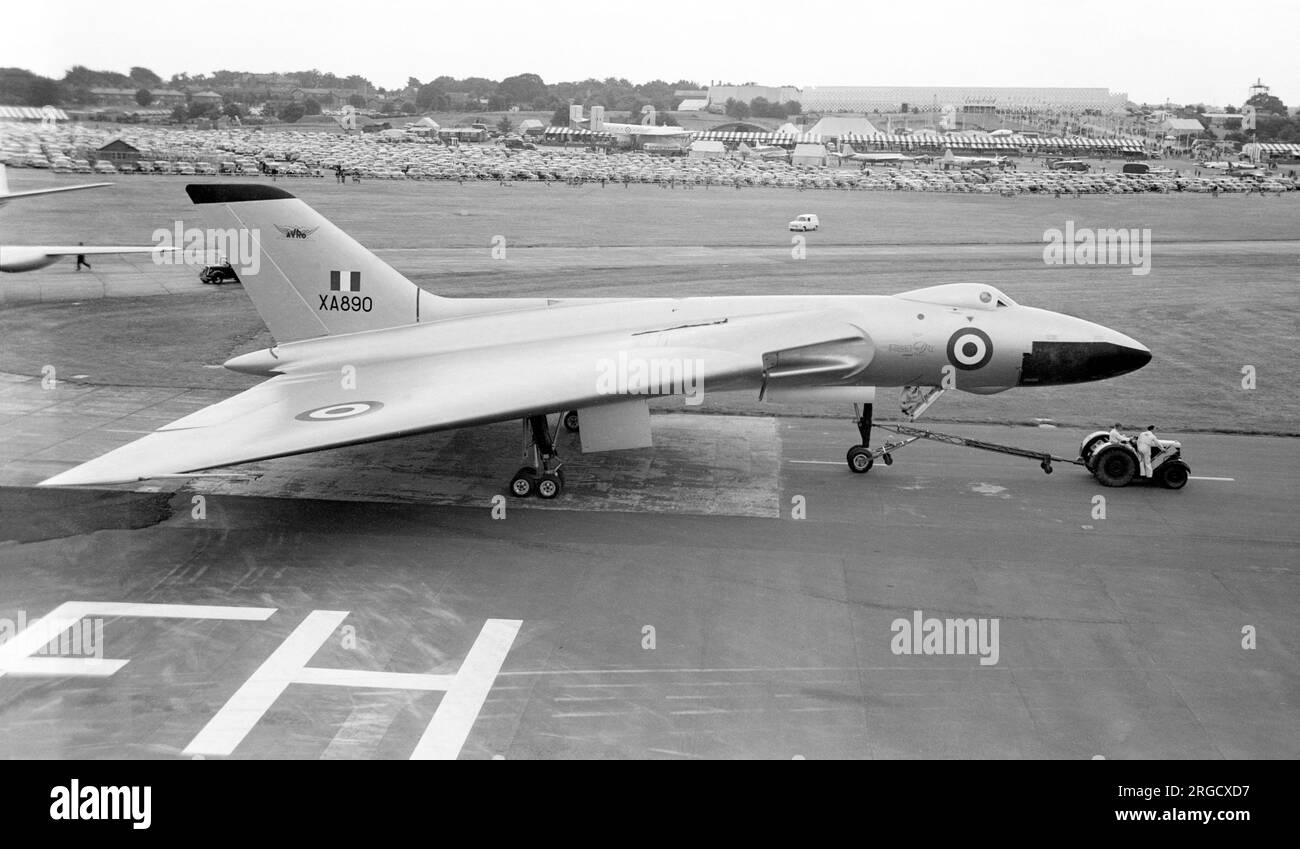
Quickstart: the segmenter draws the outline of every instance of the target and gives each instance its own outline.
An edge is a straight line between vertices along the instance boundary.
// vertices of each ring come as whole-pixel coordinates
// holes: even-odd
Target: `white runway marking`
[[[262,608],[175,604],[96,602],[73,601],[63,603],[0,646],[0,674],[53,676],[74,675],[111,676],[127,664],[127,660],[94,658],[32,657],[38,650],[82,619],[121,617],[233,620],[238,621],[264,621],[275,612],[275,608]]]
[[[412,759],[455,759],[463,746],[522,624],[521,620],[505,620],[491,619],[486,622],[477,639],[454,676],[454,681],[440,703],[432,721],[426,729],[412,755]]]
[[[1189,480],[1219,481],[1228,482],[1234,482],[1236,479],[1229,477],[1193,476],[1189,476]]]
[[[464,745],[521,625],[521,620],[488,620],[456,674],[427,674],[312,667],[306,665],[349,616],[347,611],[313,610],[233,695],[183,751],[188,755],[231,755],[291,683],[424,691],[446,691],[442,700],[411,755],[412,759],[455,759]]]

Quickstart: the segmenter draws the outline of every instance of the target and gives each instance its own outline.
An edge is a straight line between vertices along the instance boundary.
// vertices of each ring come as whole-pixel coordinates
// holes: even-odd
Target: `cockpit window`
[[[967,283],[946,284],[900,293],[895,297],[916,301],[949,306],[955,309],[978,309],[987,310],[1017,306],[1017,302],[996,288],[985,284]]]

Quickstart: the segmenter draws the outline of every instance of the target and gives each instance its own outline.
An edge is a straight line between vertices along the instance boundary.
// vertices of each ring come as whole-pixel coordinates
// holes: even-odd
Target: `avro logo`
[[[284,238],[289,239],[305,240],[310,238],[320,227],[305,228],[296,226],[286,226],[275,224],[274,227]]]

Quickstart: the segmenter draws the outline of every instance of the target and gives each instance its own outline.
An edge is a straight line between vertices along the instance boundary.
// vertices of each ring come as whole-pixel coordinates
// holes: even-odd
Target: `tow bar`
[[[1052,462],[1058,462],[1084,466],[1083,460],[1061,457],[1039,451],[988,442],[901,425],[877,424],[874,426],[908,438],[906,442],[889,444],[879,450],[887,465],[892,463],[891,452],[918,439],[925,439],[987,451],[1039,460],[1040,466],[1046,474],[1052,474]]]

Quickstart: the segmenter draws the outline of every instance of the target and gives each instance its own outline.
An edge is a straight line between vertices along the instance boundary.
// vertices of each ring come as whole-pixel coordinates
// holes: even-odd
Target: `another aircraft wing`
[[[19,250],[39,251],[48,256],[97,255],[143,253],[173,251],[179,249],[174,247],[154,245],[148,246],[89,246],[85,245],[73,246],[23,246],[7,245],[0,245],[0,251]]]
[[[33,270],[52,264],[63,256],[134,254],[177,251],[179,248],[168,246],[45,246],[12,245],[0,245],[0,272],[17,272]]]
[[[97,183],[55,187],[15,192],[9,191],[6,166],[0,163],[0,206],[9,201],[14,200],[93,188],[103,187],[113,185],[110,183]]]
[[[0,193],[0,204],[19,199],[87,189],[111,186],[111,183],[96,183],[92,184],[85,184],[15,192],[6,192]]]
[[[808,311],[745,317],[670,327],[552,339],[523,344],[504,344],[419,356],[401,356],[355,365],[355,389],[343,389],[343,367],[349,364],[347,337],[337,337],[339,355],[288,371],[229,399],[182,418],[141,439],[49,479],[40,485],[86,485],[124,483],[419,433],[521,418],[534,414],[601,405],[651,395],[687,394],[683,373],[666,368],[645,375],[644,385],[635,386],[627,363],[691,363],[696,386],[706,391],[754,387],[791,376],[848,379],[866,367],[875,351],[864,330],[824,312]]]

